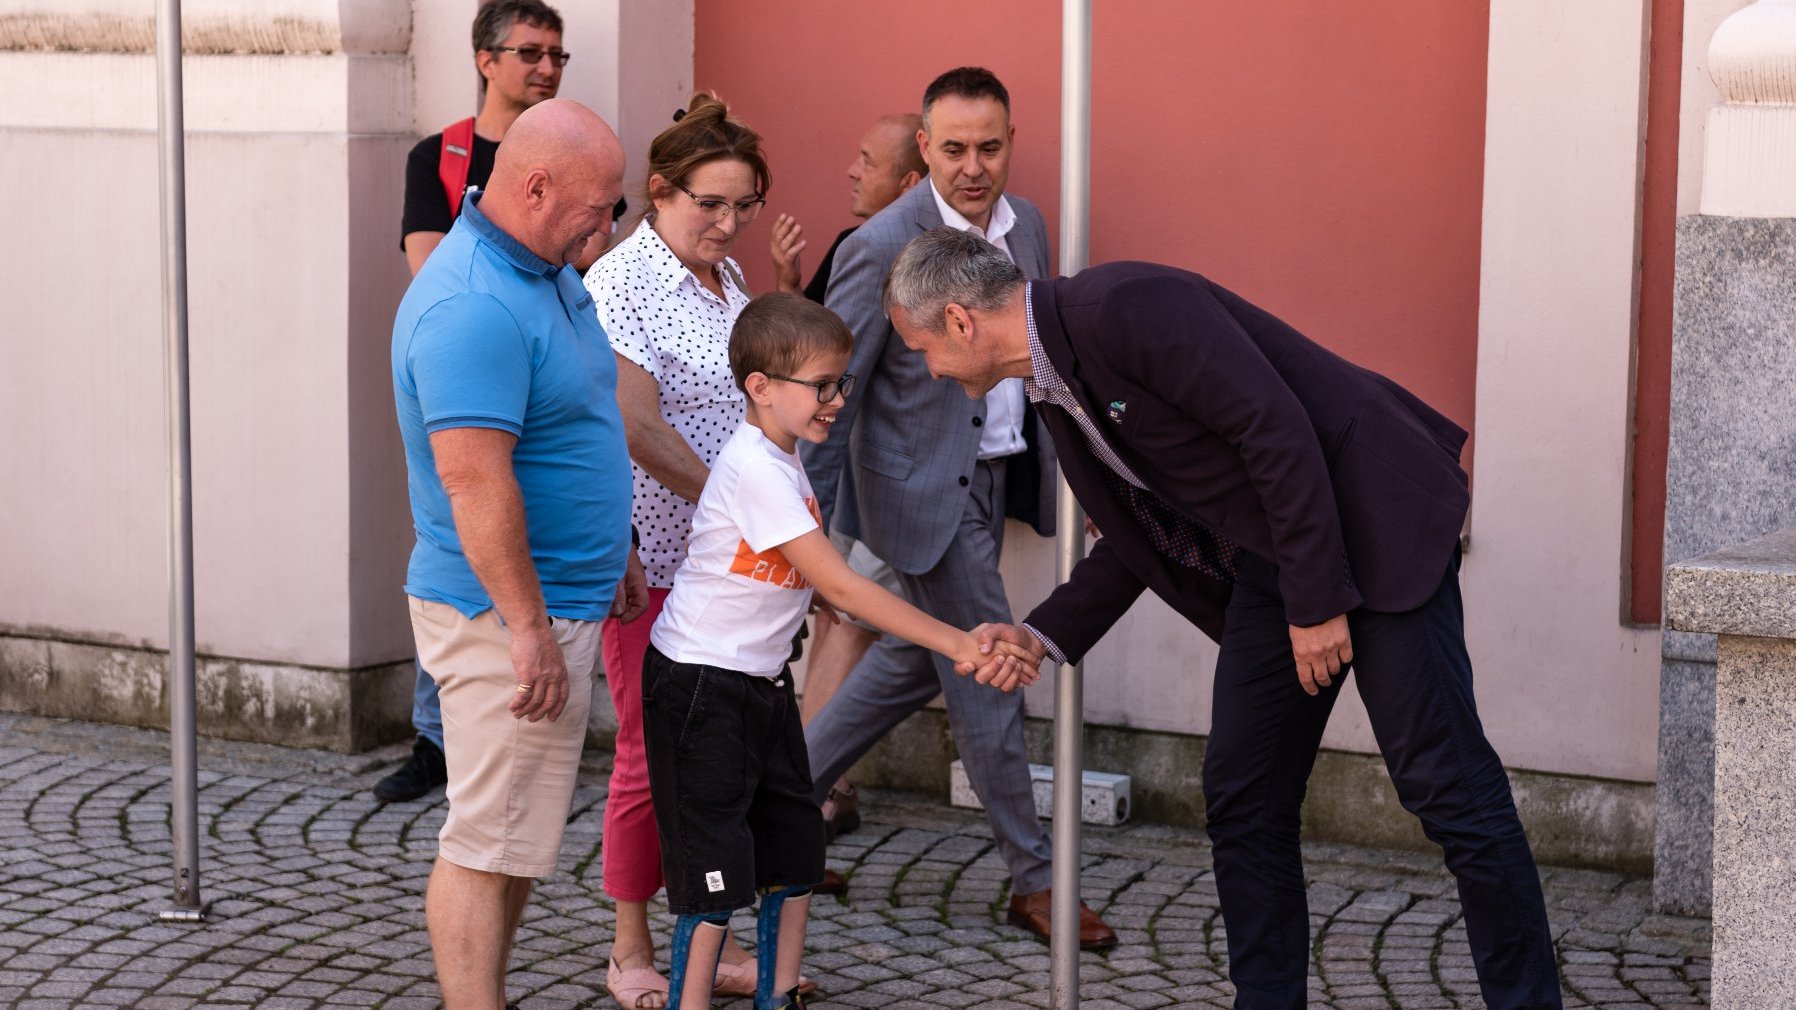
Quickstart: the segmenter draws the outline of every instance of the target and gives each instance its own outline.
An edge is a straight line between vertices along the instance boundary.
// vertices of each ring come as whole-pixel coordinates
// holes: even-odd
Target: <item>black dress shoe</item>
[[[373,788],[374,795],[383,802],[404,802],[418,799],[446,783],[446,765],[443,751],[421,735],[415,741],[411,756],[398,769],[378,782]]]

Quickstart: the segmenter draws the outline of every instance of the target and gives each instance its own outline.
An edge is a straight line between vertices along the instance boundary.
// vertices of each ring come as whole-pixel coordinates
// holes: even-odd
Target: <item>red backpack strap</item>
[[[458,216],[467,183],[475,134],[474,128],[475,120],[471,117],[447,126],[443,131],[439,167],[439,174],[449,206],[452,220]]]

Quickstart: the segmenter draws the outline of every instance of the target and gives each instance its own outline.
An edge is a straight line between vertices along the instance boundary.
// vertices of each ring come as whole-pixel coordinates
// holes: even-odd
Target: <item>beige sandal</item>
[[[652,967],[622,970],[613,957],[608,962],[607,989],[620,1006],[626,1010],[648,1010],[649,1005],[642,1002],[643,997],[658,993],[662,996],[661,1007],[668,1003],[669,981]]]
[[[734,965],[719,960],[712,993],[718,996],[755,996],[758,975],[757,962],[753,957]],[[817,989],[816,981],[801,975],[798,988],[801,994],[808,995]]]

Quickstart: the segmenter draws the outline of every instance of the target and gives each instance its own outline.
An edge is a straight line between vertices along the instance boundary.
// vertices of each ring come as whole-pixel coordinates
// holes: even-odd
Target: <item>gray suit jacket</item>
[[[857,377],[857,387],[840,412],[827,442],[803,445],[803,459],[827,525],[861,540],[896,569],[911,575],[928,571],[941,559],[959,524],[974,469],[985,411],[983,401],[968,398],[958,382],[932,379],[921,355],[906,348],[882,310],[883,283],[897,254],[914,237],[943,223],[927,178],[844,239],[837,252],[824,303],[847,323],[857,340],[848,370]],[[1055,465],[1051,440],[1036,433],[1034,411],[1024,407],[1025,431],[1031,450],[1014,459],[1006,489],[1007,511],[1029,522],[1044,536],[1053,533]],[[1049,277],[1048,241],[1043,217],[1028,200],[1007,194],[1018,221],[1005,240],[1017,265],[1033,280]]]

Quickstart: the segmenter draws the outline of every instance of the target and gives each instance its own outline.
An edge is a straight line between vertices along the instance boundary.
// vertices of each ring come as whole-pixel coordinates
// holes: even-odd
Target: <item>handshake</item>
[[[1021,625],[989,623],[980,625],[964,635],[971,643],[972,653],[970,657],[964,654],[956,657],[955,673],[964,676],[971,674],[978,683],[992,686],[1006,693],[1034,684],[1039,678],[1039,665],[1046,656],[1046,649],[1042,642]]]

